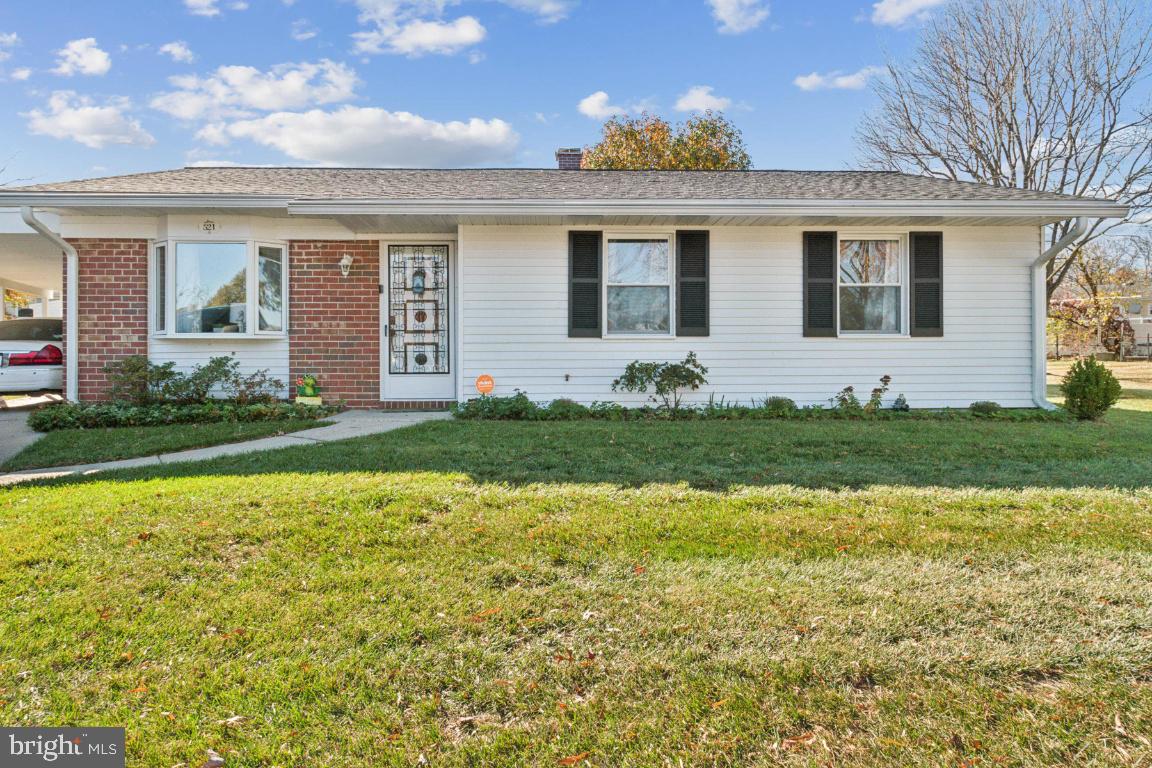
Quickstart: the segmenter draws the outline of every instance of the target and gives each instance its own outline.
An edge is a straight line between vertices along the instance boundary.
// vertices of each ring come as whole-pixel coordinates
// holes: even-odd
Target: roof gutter
[[[1088,230],[1089,218],[1084,216],[1075,218],[1068,232],[1054,244],[1039,255],[1032,265],[1031,272],[1032,295],[1033,381],[1033,399],[1037,407],[1050,410],[1055,408],[1047,399],[1047,344],[1046,339],[1048,307],[1047,284],[1047,266],[1062,252],[1076,241]]]
[[[79,293],[78,280],[78,255],[75,248],[36,217],[34,210],[29,206],[22,206],[21,217],[26,225],[60,248],[66,258],[65,325],[65,367],[66,399],[73,402],[78,401],[78,300]]]
[[[286,203],[290,215],[442,215],[477,216],[517,214],[531,216],[664,216],[687,215],[722,216],[850,216],[865,217],[902,215],[951,217],[960,216],[999,218],[1032,215],[1066,218],[1074,216],[1119,217],[1127,215],[1128,207],[1111,201],[1086,199],[1028,201],[1006,200],[991,201],[903,200],[692,199],[672,200],[538,200],[518,199],[430,200],[426,199],[297,200]]]

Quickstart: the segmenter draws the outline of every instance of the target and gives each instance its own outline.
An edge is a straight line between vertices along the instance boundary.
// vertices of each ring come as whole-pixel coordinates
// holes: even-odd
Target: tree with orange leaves
[[[591,170],[746,170],[753,166],[745,147],[741,131],[721,114],[709,111],[674,126],[661,117],[644,113],[636,117],[613,117],[603,125],[601,142],[585,150],[582,167]]]

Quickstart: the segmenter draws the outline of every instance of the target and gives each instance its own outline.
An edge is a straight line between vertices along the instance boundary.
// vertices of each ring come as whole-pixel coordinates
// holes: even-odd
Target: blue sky
[[[552,167],[555,147],[592,144],[610,112],[647,110],[678,120],[705,106],[721,107],[743,131],[756,168],[843,168],[855,165],[854,129],[872,102],[867,84],[887,57],[904,57],[914,46],[921,23],[944,0],[652,0],[104,0],[69,4],[66,14],[43,2],[0,4],[0,166],[7,165],[3,180],[43,181],[153,170],[196,163]]]

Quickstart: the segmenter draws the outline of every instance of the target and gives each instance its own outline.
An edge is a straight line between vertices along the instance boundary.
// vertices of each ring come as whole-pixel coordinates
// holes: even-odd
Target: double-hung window
[[[606,329],[607,335],[671,335],[673,311],[673,269],[669,236],[609,236],[606,241],[606,276],[605,285]]]
[[[236,242],[169,241],[155,245],[153,259],[153,328],[156,333],[172,336],[201,336],[223,334],[246,336],[284,335],[286,327],[285,301],[287,294],[286,248],[281,244],[246,241]]]
[[[840,237],[838,252],[838,281],[839,331],[844,334],[863,333],[902,333],[904,325],[904,257],[903,237]]]

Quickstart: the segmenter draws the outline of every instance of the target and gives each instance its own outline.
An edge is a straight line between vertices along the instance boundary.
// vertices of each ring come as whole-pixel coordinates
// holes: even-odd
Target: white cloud
[[[463,16],[451,22],[419,20],[411,21],[392,31],[385,32],[381,30],[375,33],[366,33],[371,39],[361,37],[357,49],[363,52],[379,52],[386,47],[387,52],[417,57],[428,53],[448,55],[457,53],[481,42],[486,36],[486,29],[472,16]]]
[[[572,0],[500,0],[504,5],[536,15],[545,24],[555,23],[565,18],[576,3]]]
[[[56,91],[50,96],[46,110],[36,109],[21,115],[27,119],[30,133],[61,139],[69,139],[94,149],[101,149],[110,145],[128,145],[147,146],[154,143],[155,139],[141,127],[140,123],[126,114],[132,104],[126,99],[117,97],[109,100],[102,105],[98,105],[88,97],[80,96],[72,91]]]
[[[313,38],[317,36],[318,32],[310,23],[307,19],[298,19],[291,24],[291,35],[294,40],[299,41],[305,41]]]
[[[32,72],[32,70],[28,68],[19,68],[14,70],[10,74],[10,79],[17,81],[24,81],[28,80]]]
[[[64,48],[57,51],[58,58],[57,65],[52,71],[59,75],[70,76],[77,74],[97,76],[107,73],[111,67],[111,59],[107,52],[99,48],[95,38],[83,38],[68,42]]]
[[[727,109],[731,104],[731,99],[713,94],[713,87],[698,85],[690,88],[679,97],[675,105],[675,109],[682,112],[714,110],[718,111]]]
[[[346,65],[325,59],[315,63],[305,62],[276,65],[266,72],[247,66],[221,66],[210,76],[187,75],[171,77],[170,82],[178,89],[152,98],[150,106],[178,118],[188,120],[251,116],[253,110],[267,111],[296,109],[345,101],[352,98],[358,81],[355,72]]]
[[[466,0],[355,0],[360,11],[359,20],[367,29],[353,34],[355,50],[360,53],[373,54],[389,53],[415,57],[427,54],[451,55],[467,51],[487,38],[487,30],[475,16],[467,15],[450,19],[444,17],[447,9],[461,4]],[[534,15],[543,23],[555,23],[566,17],[578,0],[495,0],[506,6]],[[478,61],[473,54],[469,60]]]
[[[769,17],[769,9],[767,3],[763,0],[708,0],[712,10],[712,15],[720,25],[719,32],[726,34],[741,34],[749,31],[757,27]]]
[[[11,57],[11,49],[20,44],[21,38],[15,33],[0,33],[0,62],[4,61]]]
[[[277,149],[296,160],[331,165],[422,167],[475,166],[509,162],[513,159],[520,138],[509,124],[500,119],[439,122],[406,112],[392,112],[378,108],[345,106],[335,111],[279,112],[256,119],[207,126],[197,137],[210,143],[223,144],[231,140],[244,139]]]
[[[871,19],[874,24],[889,26],[901,26],[913,20],[923,20],[927,15],[930,9],[944,4],[948,0],[881,0],[873,5]]]
[[[215,16],[220,14],[220,10],[217,5],[218,0],[184,0],[184,4],[187,10],[193,15],[208,16]]]
[[[814,72],[796,77],[793,82],[796,86],[805,91],[811,91],[835,89],[844,90],[859,90],[865,87],[870,79],[885,72],[884,67],[874,66],[866,66],[853,73],[844,73],[840,71],[821,73]]]
[[[186,43],[182,41],[173,41],[163,45],[158,49],[159,53],[169,55],[173,61],[180,62],[189,63],[195,60],[195,56]]]
[[[211,17],[220,15],[221,11],[219,6],[220,0],[184,0],[184,4],[189,13],[200,16]],[[249,4],[243,0],[235,0],[227,4],[227,8],[231,10],[239,11],[248,10]]]
[[[616,115],[626,114],[629,110],[625,107],[611,104],[609,95],[604,91],[598,91],[581,100],[578,105],[578,109],[581,114],[594,119],[606,119]]]

